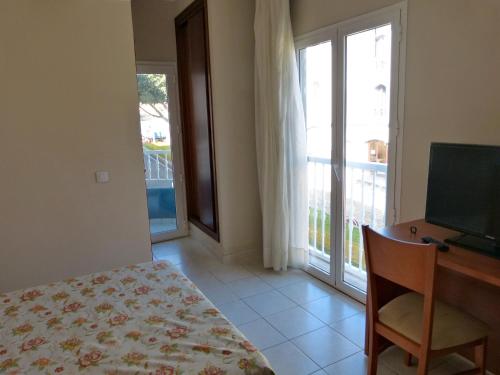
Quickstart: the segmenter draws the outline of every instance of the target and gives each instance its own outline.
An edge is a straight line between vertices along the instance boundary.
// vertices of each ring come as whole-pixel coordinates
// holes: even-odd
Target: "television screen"
[[[428,180],[426,212],[426,221],[434,224],[443,226],[469,234],[499,240],[500,236],[500,147],[456,144],[434,143],[431,145]]]

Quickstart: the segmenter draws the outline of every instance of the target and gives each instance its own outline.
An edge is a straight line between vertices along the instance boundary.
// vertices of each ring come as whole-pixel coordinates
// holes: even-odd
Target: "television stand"
[[[500,258],[500,243],[487,239],[471,235],[463,234],[451,238],[445,239],[445,242],[461,247],[479,252],[483,254],[491,256],[496,258]]]

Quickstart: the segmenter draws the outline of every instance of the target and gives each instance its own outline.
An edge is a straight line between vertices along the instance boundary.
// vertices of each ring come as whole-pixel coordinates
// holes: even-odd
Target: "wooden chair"
[[[407,364],[411,364],[411,356],[418,358],[418,375],[426,374],[430,358],[455,352],[465,347],[474,347],[476,368],[462,374],[474,373],[485,374],[486,368],[487,336],[489,329],[483,322],[455,308],[435,299],[435,287],[437,259],[437,246],[430,244],[418,244],[399,241],[385,237],[372,230],[367,226],[363,226],[363,232],[368,274],[369,361],[369,375],[376,375],[380,336],[384,337],[407,352]],[[381,307],[378,300],[378,288],[381,282],[387,283],[386,279],[411,291],[395,298]]]

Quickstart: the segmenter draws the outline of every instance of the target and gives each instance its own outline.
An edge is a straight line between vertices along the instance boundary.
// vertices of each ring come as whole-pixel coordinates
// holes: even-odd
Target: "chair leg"
[[[418,364],[417,375],[426,375],[427,373],[429,358],[429,353],[424,352],[420,357],[418,360]]]
[[[405,360],[404,358],[405,365],[409,367],[412,366],[412,354],[408,352],[406,352],[405,355]]]
[[[377,371],[378,363],[378,335],[373,328],[374,327],[371,327],[369,335],[369,344],[368,367],[368,375],[376,375]]]
[[[486,374],[486,366],[487,344],[487,338],[485,338],[481,344],[475,347],[474,357],[475,363],[479,371],[479,374],[484,375]]]

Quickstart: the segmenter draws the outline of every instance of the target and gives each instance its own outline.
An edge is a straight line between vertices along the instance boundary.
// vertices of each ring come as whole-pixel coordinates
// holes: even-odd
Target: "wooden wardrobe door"
[[[177,54],[183,143],[185,168],[188,217],[191,222],[215,239],[219,241],[218,215],[212,116],[208,35],[206,5],[205,0],[196,0],[180,14],[175,18],[176,28]]]

